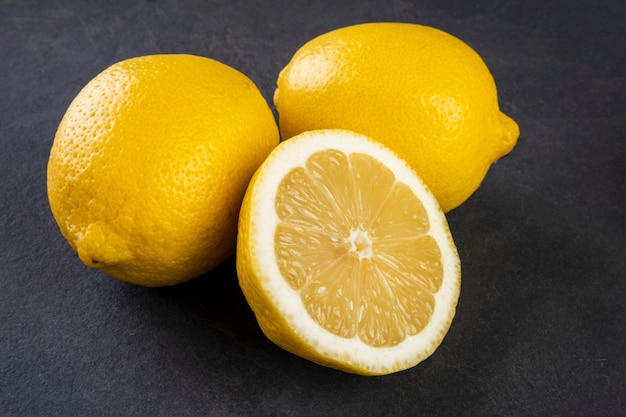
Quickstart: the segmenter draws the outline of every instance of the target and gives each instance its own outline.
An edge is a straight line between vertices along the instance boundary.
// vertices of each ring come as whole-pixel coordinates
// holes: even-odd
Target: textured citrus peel
[[[519,135],[519,126],[500,110],[495,80],[479,54],[463,41],[438,29],[415,24],[394,22],[371,22],[341,28],[322,34],[302,45],[279,74],[274,97],[282,137],[286,139],[303,132],[317,129],[340,128],[355,131],[380,141],[407,161],[426,183],[444,211],[449,211],[462,204],[479,186],[493,162],[512,151]]]
[[[114,64],[93,78],[72,101],[58,127],[48,163],[47,176],[50,207],[61,232],[85,264],[125,281],[146,286],[173,285],[202,275],[232,256],[235,248],[238,212],[248,183],[255,170],[279,141],[276,121],[266,101],[250,79],[236,69],[209,58],[189,55],[165,54],[131,58]]]

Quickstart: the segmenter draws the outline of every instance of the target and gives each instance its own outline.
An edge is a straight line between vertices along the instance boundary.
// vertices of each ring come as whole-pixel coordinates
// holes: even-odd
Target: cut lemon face
[[[284,349],[316,363],[349,372],[366,375],[382,375],[410,368],[431,355],[440,344],[448,330],[455,312],[460,289],[460,262],[445,216],[427,187],[406,163],[385,147],[364,136],[346,130],[320,130],[304,133],[281,143],[262,164],[250,183],[240,212],[237,254],[237,269],[241,288],[265,335]]]

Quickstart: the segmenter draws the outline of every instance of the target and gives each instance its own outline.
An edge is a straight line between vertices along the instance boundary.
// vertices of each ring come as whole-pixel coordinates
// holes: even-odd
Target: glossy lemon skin
[[[406,23],[368,23],[338,29],[324,34],[303,45],[280,74],[274,96],[282,137],[286,139],[303,132],[316,129],[341,128],[356,131],[381,142],[403,157],[423,179],[436,197],[444,211],[449,211],[460,205],[478,188],[492,163],[512,150],[519,136],[518,124],[500,111],[494,79],[481,57],[468,45],[452,35],[431,27]]]
[[[222,63],[205,57],[172,54],[143,56],[119,62],[100,73],[82,89],[67,110],[58,128],[51,151],[47,171],[49,204],[61,232],[86,265],[97,268],[124,281],[147,286],[171,285],[191,279],[209,271],[234,253],[238,212],[247,185],[254,171],[279,141],[278,129],[270,108],[252,81],[242,73]]]

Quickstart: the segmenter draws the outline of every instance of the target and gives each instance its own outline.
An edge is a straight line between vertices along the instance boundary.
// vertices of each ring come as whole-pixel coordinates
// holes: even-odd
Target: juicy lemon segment
[[[381,145],[364,136],[340,129],[305,133],[280,144],[256,173],[247,191],[240,215],[237,266],[241,287],[265,334],[283,348],[318,363],[346,371],[363,374],[386,374],[411,367],[431,354],[441,342],[451,322],[459,295],[460,279],[459,259],[444,216],[432,195],[407,164]]]
[[[307,160],[305,168],[294,168],[279,186],[276,198],[276,210],[280,219],[274,241],[277,259],[281,273],[290,286],[300,292],[301,300],[307,311],[320,326],[341,337],[359,337],[364,343],[376,346],[392,346],[422,330],[432,315],[434,300],[432,294],[440,288],[443,272],[438,244],[426,234],[429,229],[427,214],[422,204],[406,185],[396,181],[392,171],[367,154],[354,153],[349,156],[336,150],[326,150],[314,154]],[[426,260],[415,259],[414,254],[427,254]],[[375,179],[377,184],[370,184],[369,178]],[[378,311],[387,311],[380,317]]]

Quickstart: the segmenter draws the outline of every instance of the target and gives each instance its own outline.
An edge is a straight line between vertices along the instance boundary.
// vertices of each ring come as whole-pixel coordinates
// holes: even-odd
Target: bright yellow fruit
[[[512,150],[520,133],[517,124],[499,110],[495,83],[487,67],[479,55],[464,42],[440,30],[415,24],[401,23],[367,23],[343,28],[321,35],[302,46],[279,75],[274,100],[279,115],[281,133],[284,140],[307,130],[334,128],[349,129],[369,136],[383,143],[409,162],[430,188],[444,211],[449,211],[462,203],[478,188],[491,164]]]
[[[403,370],[415,365],[427,357],[439,346],[453,319],[460,290],[460,261],[444,215],[430,191],[408,165],[391,151],[367,137],[346,130],[322,130],[304,133],[280,144],[255,173],[244,198],[240,216],[236,261],[240,285],[263,331],[269,339],[288,351],[323,365],[358,374],[379,375]]]
[[[51,209],[63,235],[86,265],[97,268],[121,280],[147,286],[160,286],[176,284],[198,276],[213,268],[233,254],[236,246],[236,229],[239,208],[251,175],[279,141],[278,129],[269,106],[251,80],[233,68],[209,58],[187,55],[153,55],[129,59],[115,64],[98,75],[84,87],[70,105],[57,130],[48,165],[48,193]]]

